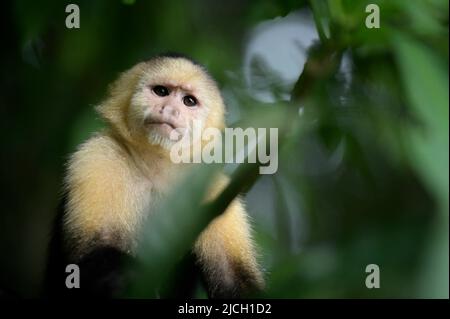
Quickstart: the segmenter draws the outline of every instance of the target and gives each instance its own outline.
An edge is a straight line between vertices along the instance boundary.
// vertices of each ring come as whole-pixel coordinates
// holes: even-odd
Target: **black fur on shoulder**
[[[48,250],[48,257],[44,283],[43,296],[47,298],[108,298],[123,297],[129,287],[130,283],[137,280],[136,266],[139,260],[113,247],[105,246],[94,247],[80,259],[75,261],[71,258],[69,253],[70,245],[65,245],[65,237],[63,233],[63,218],[67,203],[67,196],[63,196],[59,205]],[[189,253],[175,268],[172,281],[162,292],[161,298],[190,298],[194,296],[196,284],[200,276],[200,269],[196,266],[193,254]],[[79,267],[80,275],[80,288],[69,289],[66,285],[66,279],[69,274],[65,272],[67,265],[74,263]],[[0,289],[0,298],[3,294]]]

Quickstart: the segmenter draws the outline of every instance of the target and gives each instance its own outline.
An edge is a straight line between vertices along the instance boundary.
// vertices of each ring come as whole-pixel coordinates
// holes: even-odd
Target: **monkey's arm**
[[[256,259],[256,254],[251,237],[250,226],[247,219],[248,218],[243,205],[239,198],[233,201],[228,209],[220,216],[215,219],[211,223],[200,235],[194,247],[194,251],[202,267],[203,275],[207,285],[208,295],[212,298],[237,298],[244,297],[250,293],[264,288],[264,280]]]
[[[132,257],[128,254],[133,244],[132,230],[137,218],[134,213],[137,208],[131,194],[138,196],[146,190],[142,185],[135,184],[127,162],[121,154],[122,150],[113,140],[106,136],[97,136],[88,141],[74,155],[70,160],[66,180],[65,196],[59,208],[58,216],[54,226],[46,277],[48,294],[56,296],[81,296],[92,295],[109,297],[120,291],[124,284],[124,264]],[[80,271],[80,288],[67,289],[65,285],[66,274],[65,269],[68,264],[78,264]]]
[[[125,265],[132,257],[113,246],[106,244],[96,247],[91,244],[91,249],[79,257],[74,257],[70,244],[64,234],[63,219],[67,202],[67,196],[64,196],[60,203],[53,228],[51,241],[49,246],[47,264],[44,285],[44,296],[49,297],[63,298],[68,297],[85,297],[90,296],[111,297],[117,295],[124,288],[126,276],[123,271],[127,269]],[[79,288],[73,288],[69,289],[65,282],[71,273],[66,273],[66,267],[70,264],[76,264],[80,270],[80,280],[81,284]]]

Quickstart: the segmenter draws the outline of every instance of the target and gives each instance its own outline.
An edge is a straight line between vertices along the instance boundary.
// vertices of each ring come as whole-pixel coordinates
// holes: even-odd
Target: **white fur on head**
[[[152,145],[158,145],[168,150],[176,142],[154,132],[145,136],[143,129],[143,123],[145,114],[146,101],[141,93],[147,84],[153,81],[163,83],[169,81],[174,81],[184,83],[190,83],[197,87],[198,93],[204,102],[204,107],[201,112],[204,112],[204,128],[211,127],[223,129],[225,108],[221,95],[214,80],[210,77],[202,67],[193,63],[189,60],[184,58],[162,57],[157,57],[145,62],[140,63],[123,73],[111,87],[109,97],[96,108],[99,114],[122,136],[130,142],[140,141],[144,138]]]

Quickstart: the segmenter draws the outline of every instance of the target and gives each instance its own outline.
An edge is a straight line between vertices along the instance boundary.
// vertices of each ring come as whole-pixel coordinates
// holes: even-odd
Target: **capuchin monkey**
[[[144,219],[177,183],[188,166],[172,162],[169,155],[171,146],[176,142],[169,137],[174,129],[188,135],[193,121],[200,121],[204,128],[224,128],[224,103],[216,83],[202,66],[182,55],[159,55],[136,65],[122,74],[110,88],[109,95],[96,109],[109,126],[106,130],[88,139],[70,158],[65,176],[63,197],[57,217],[50,246],[45,285],[48,296],[91,296],[114,297],[122,293],[127,281],[126,264],[135,257],[139,231]],[[263,276],[258,264],[247,215],[241,200],[237,198],[230,204],[225,212],[213,220],[197,239],[187,259],[192,267],[186,267],[190,273],[180,275],[180,287],[182,279],[193,279],[197,270],[205,285],[209,298],[235,298],[244,297],[254,291],[260,291],[264,286]],[[78,265],[80,270],[80,288],[67,289],[66,284],[66,266],[73,263]],[[191,284],[189,288],[179,290],[176,297],[192,297],[193,290]],[[226,183],[222,177],[215,185],[215,189],[223,189]]]

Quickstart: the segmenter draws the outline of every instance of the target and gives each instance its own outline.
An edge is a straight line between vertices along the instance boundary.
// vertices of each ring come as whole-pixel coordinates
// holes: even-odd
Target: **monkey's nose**
[[[178,117],[180,114],[179,110],[175,107],[169,105],[165,105],[164,107],[163,105],[159,111],[160,114],[164,114],[169,116]]]
[[[178,109],[174,108],[173,110],[172,108],[172,114],[174,117],[178,117],[180,113]]]

